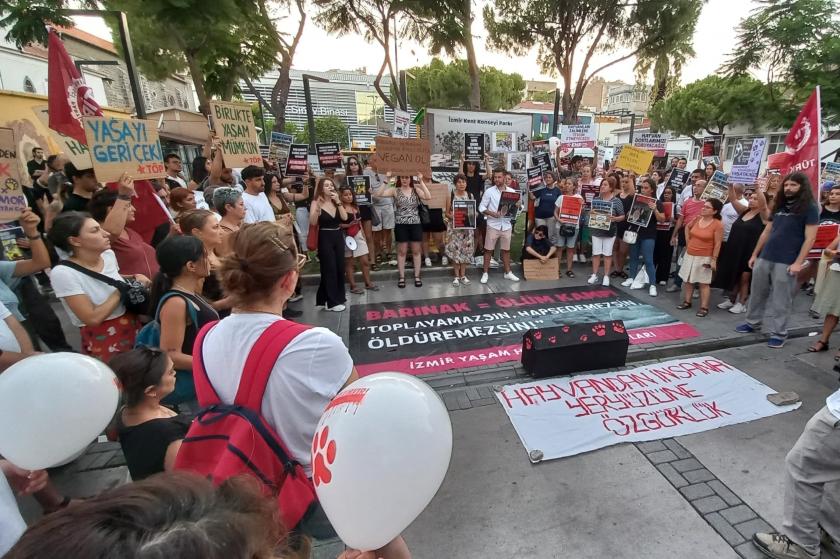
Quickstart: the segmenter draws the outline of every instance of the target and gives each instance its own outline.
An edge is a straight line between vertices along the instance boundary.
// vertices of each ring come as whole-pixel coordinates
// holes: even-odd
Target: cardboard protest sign
[[[674,168],[676,169],[672,169],[667,185],[673,187],[678,193],[681,192],[684,186],[688,182],[690,175],[690,171],[678,169]]]
[[[822,181],[832,181],[840,185],[840,163],[836,162],[826,162],[824,168],[822,172]]]
[[[515,219],[518,211],[518,204],[520,201],[520,193],[518,192],[504,190],[501,194],[498,210],[501,218]]]
[[[492,144],[491,151],[497,152],[500,151],[504,152],[515,151],[516,147],[516,139],[514,134],[510,132],[492,132]]]
[[[654,198],[637,194],[635,194],[629,213],[627,215],[627,222],[630,224],[637,225],[642,228],[647,227],[653,215],[653,208],[651,208],[649,204],[657,202]]]
[[[429,139],[416,139],[396,138],[384,136],[376,136],[376,151],[374,155],[375,167],[378,172],[384,174],[390,171],[395,176],[431,176],[430,158],[431,160]]]
[[[61,152],[77,169],[88,169],[93,167],[88,147],[74,138],[63,134],[49,128],[49,118],[48,105],[33,107],[33,111],[37,117],[48,130],[54,142],[58,145]]]
[[[560,146],[562,151],[566,151],[576,148],[595,148],[597,137],[597,129],[595,124],[581,124],[565,125],[561,125],[561,142]]]
[[[740,139],[736,140],[733,156],[732,167],[729,176],[729,182],[734,183],[740,183],[746,185],[754,184],[759,172],[766,141],[765,137],[751,139]]]
[[[13,130],[6,128],[0,128],[0,224],[17,219],[22,211],[28,206],[23,190],[18,163],[17,147]]]
[[[465,161],[473,161],[480,162],[484,160],[485,153],[484,138],[485,137],[483,133],[464,133],[465,143],[464,157]]]
[[[544,173],[552,169],[550,153],[538,153],[536,154],[532,154],[531,159],[532,165],[541,167],[541,172]]]
[[[634,146],[653,152],[655,157],[663,157],[666,153],[667,142],[669,135],[665,133],[642,133],[635,136],[633,143]]]
[[[348,186],[353,190],[355,200],[358,205],[372,205],[372,199],[370,177],[366,175],[352,175],[346,177]]]
[[[713,198],[717,199],[724,203],[725,203],[728,197],[728,189],[729,187],[727,175],[721,171],[715,171],[715,172],[709,181],[700,197],[701,200],[705,200]]]
[[[316,153],[321,170],[330,169],[340,169],[342,166],[342,156],[340,147],[337,142],[333,142],[329,143],[316,143]]]
[[[285,175],[299,176],[304,175],[306,171],[308,163],[308,154],[309,146],[306,144],[291,144],[287,160]]]
[[[821,257],[822,251],[832,243],[840,231],[840,225],[833,223],[825,223],[819,225],[817,229],[817,234],[813,245],[808,254],[808,259],[818,259]]]
[[[583,210],[585,203],[584,199],[578,196],[564,195],[560,199],[560,215],[558,223],[578,226],[581,214]]]
[[[549,259],[544,263],[536,258],[525,258],[523,261],[523,267],[525,279],[529,281],[546,281],[559,280],[559,271],[558,258],[554,257]]]
[[[663,202],[663,212],[665,215],[665,221],[661,222],[657,221],[657,230],[667,231],[670,230],[673,225],[674,221],[674,202]]]
[[[209,101],[215,134],[221,139],[224,150],[224,162],[227,167],[236,168],[242,168],[252,165],[262,165],[262,158],[257,140],[257,133],[250,105],[243,103],[236,103],[216,101]]]
[[[615,164],[617,168],[631,171],[638,175],[643,175],[647,173],[654,156],[653,152],[635,146],[627,145],[623,145]]]
[[[278,169],[285,170],[288,159],[289,152],[293,139],[293,135],[271,131],[268,158],[269,162],[276,164]]]
[[[477,209],[475,200],[453,200],[453,229],[476,229]]]
[[[542,189],[544,186],[542,175],[542,171],[541,167],[537,166],[538,167],[530,167],[526,169],[527,183],[530,191],[534,192]]]
[[[432,196],[430,200],[426,202],[427,206],[431,209],[444,209],[448,206],[449,188],[447,184],[438,183],[426,184]]]
[[[118,181],[125,172],[135,180],[141,180],[166,176],[163,156],[155,121],[151,120],[120,119],[112,117],[83,117],[83,125],[97,180],[103,183]]]

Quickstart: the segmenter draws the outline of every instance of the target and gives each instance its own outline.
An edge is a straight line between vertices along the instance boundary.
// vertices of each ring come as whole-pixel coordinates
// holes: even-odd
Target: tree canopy
[[[703,0],[637,0],[632,3],[624,3],[613,0],[494,0],[484,8],[484,20],[489,33],[488,44],[495,49],[525,56],[533,46],[538,48],[538,60],[544,71],[561,77],[563,81],[562,110],[566,124],[576,122],[584,89],[591,79],[606,68],[636,56],[650,56],[659,52],[670,52],[674,45],[693,35],[696,22]],[[596,52],[612,54],[608,62],[598,67],[591,68],[592,58]]]
[[[443,108],[473,108],[470,97],[471,91],[471,80],[467,60],[456,60],[447,64],[435,57],[428,65],[408,69],[415,78],[408,81],[408,94],[411,104],[416,107],[429,106]],[[515,73],[508,74],[491,67],[482,66],[480,70],[480,109],[490,111],[510,109],[522,100],[525,83],[521,75]]]

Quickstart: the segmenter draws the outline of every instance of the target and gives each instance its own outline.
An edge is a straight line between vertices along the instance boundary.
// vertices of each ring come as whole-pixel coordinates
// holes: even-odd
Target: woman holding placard
[[[348,222],[340,224],[345,234],[345,275],[353,294],[364,294],[365,290],[357,287],[354,280],[355,264],[358,259],[366,289],[372,291],[378,291],[379,287],[372,283],[370,276],[369,249],[362,227],[363,219],[360,207],[356,202],[356,196],[353,188],[345,187],[340,189],[339,197],[342,205],[349,218]]]
[[[373,224],[373,209],[370,203],[360,205],[357,200],[357,206],[361,216],[362,229],[367,246],[369,250],[370,260],[375,266],[376,260],[376,245],[372,228]],[[346,161],[345,166],[345,172],[344,185],[350,186],[348,177],[355,176],[369,176],[372,184],[374,179],[373,172],[369,174],[365,172],[361,163],[356,156],[349,156]]]
[[[602,257],[604,262],[604,274],[600,284],[606,287],[610,286],[610,270],[612,263],[613,250],[619,225],[625,221],[625,215],[623,203],[615,194],[617,183],[613,175],[601,180],[599,194],[592,202],[592,212],[608,215],[603,221],[607,221],[610,225],[605,229],[597,229],[593,226],[595,222],[591,214],[589,221],[593,247],[592,268],[592,274],[587,283],[591,285],[597,284],[599,279],[598,275]]]
[[[626,220],[618,223],[616,243],[613,260],[613,271],[610,276],[617,277],[628,278],[627,274],[623,271],[631,245],[625,242],[623,237],[629,226]],[[618,197],[623,204],[624,215],[629,215],[636,191],[635,186],[635,177],[631,174],[629,175],[620,177],[620,190]]]
[[[636,232],[636,241],[630,245],[630,275],[622,284],[623,287],[631,287],[635,288],[634,283],[639,264],[639,256],[643,258],[646,273],[648,277],[649,287],[649,295],[653,297],[657,296],[655,263],[654,255],[657,233],[657,222],[665,220],[663,204],[655,199],[656,189],[656,183],[654,179],[648,178],[642,182],[640,196],[635,196],[628,219],[631,223],[628,227],[628,231]],[[638,216],[636,220],[634,225],[634,216]]]
[[[455,189],[452,198],[452,202],[447,208],[446,215],[449,223],[448,228],[448,238],[446,246],[446,254],[452,264],[454,277],[452,284],[456,287],[461,284],[467,285],[471,283],[466,274],[467,266],[472,263],[475,249],[474,242],[474,228],[469,228],[471,224],[456,223],[454,206],[458,202],[465,202],[472,201],[473,207],[473,216],[475,216],[475,200],[471,193],[467,191],[467,177],[459,172],[454,179]]]

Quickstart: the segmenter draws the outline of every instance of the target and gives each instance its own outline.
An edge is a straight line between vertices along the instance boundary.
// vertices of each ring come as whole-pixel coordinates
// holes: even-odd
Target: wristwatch
[[[26,238],[31,241],[36,240],[42,240],[43,237],[42,236],[39,232],[38,234],[32,236],[28,235],[26,235]]]

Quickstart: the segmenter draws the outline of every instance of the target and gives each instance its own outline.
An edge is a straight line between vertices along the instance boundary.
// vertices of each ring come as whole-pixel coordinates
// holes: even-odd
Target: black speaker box
[[[523,335],[522,364],[527,372],[537,378],[572,374],[577,372],[618,368],[625,366],[629,342],[629,338],[622,320],[556,326],[539,329],[530,329]]]

